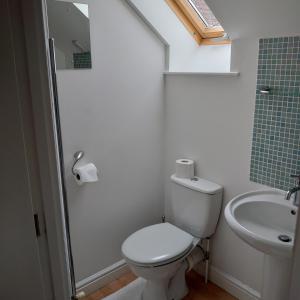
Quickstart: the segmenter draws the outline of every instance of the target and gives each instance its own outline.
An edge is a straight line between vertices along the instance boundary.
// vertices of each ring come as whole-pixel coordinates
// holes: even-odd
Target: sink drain
[[[292,239],[290,236],[286,235],[279,235],[278,238],[279,240],[286,243],[291,241]]]

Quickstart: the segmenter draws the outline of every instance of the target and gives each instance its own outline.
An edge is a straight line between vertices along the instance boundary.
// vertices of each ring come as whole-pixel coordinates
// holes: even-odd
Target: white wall
[[[127,0],[143,16],[156,32],[158,32],[169,48],[168,59],[168,71],[185,72],[230,72],[231,45],[221,45],[215,46],[209,45],[203,46],[199,46],[191,35],[179,19],[168,5],[165,0]]]
[[[197,175],[211,180],[223,185],[225,189],[224,200],[224,205],[236,194],[263,187],[249,181],[249,176],[253,119],[255,104],[255,91],[258,48],[258,37],[300,34],[300,20],[296,12],[300,12],[300,2],[291,0],[285,2],[272,0],[260,1],[207,1],[224,26],[226,31],[235,39],[232,48],[232,68],[241,72],[240,77],[203,77],[194,75],[184,76],[167,76],[166,83],[166,151],[165,155],[166,171],[165,177],[166,183],[166,206],[167,210],[170,196],[169,183],[169,176],[174,170],[174,162],[176,158],[183,157],[195,159],[197,164]],[[241,281],[259,292],[261,288],[263,255],[245,244],[231,232],[222,215],[213,243],[213,250],[212,265],[216,268]]]
[[[294,258],[292,270],[291,281],[291,288],[289,298],[289,300],[293,300],[299,298],[300,292],[299,280],[300,268],[300,218],[298,213],[298,218],[296,228],[295,240],[294,253]]]
[[[163,94],[164,46],[161,42],[124,1],[114,0],[90,0],[89,4],[91,33],[92,70],[58,71],[58,82],[67,183],[68,198],[71,224],[71,236],[77,282],[113,264],[121,259],[120,248],[124,239],[134,231],[142,227],[159,221],[163,211],[162,147],[163,109]],[[73,155],[78,150],[84,150],[86,160],[95,163],[100,172],[100,182],[78,187],[73,180],[70,169]]]
[[[238,1],[234,0],[229,0],[225,1],[221,0],[205,0],[221,23],[225,30],[234,39],[247,37],[247,38],[268,37],[276,35],[299,35],[299,16],[300,2],[296,0],[287,0],[283,1],[279,0],[254,0],[250,1],[246,0],[242,0]]]
[[[233,77],[229,78],[217,77],[200,77],[196,75],[184,76],[167,76],[166,83],[166,173],[166,210],[169,211],[168,206],[170,195],[170,186],[169,175],[174,172],[174,163],[175,159],[183,157],[195,159],[197,166],[197,175],[220,184],[224,186],[224,205],[237,194],[251,190],[259,187],[249,182],[249,174],[251,147],[251,140],[255,95],[255,77],[243,75],[239,78]],[[222,215],[213,244],[213,258],[212,265],[236,278],[255,289],[260,290],[262,268],[262,255],[245,244],[230,231]],[[251,69],[255,73],[255,67]],[[247,95],[242,93],[243,89]]]
[[[57,68],[59,66],[61,67],[62,65],[64,69],[65,68],[67,67],[66,61],[66,57],[65,52],[60,50],[59,47],[58,48],[56,43],[55,48],[55,56]]]

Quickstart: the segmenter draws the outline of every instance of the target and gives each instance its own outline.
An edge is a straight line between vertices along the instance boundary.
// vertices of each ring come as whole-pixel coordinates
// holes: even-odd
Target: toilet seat
[[[162,223],[143,228],[129,236],[124,242],[122,246],[122,252],[125,258],[133,264],[140,266],[151,267],[159,266],[167,264],[177,260],[189,252],[193,246],[194,237],[188,233],[169,223]]]

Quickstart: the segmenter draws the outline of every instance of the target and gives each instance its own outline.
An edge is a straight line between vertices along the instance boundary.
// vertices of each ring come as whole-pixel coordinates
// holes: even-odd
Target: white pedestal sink
[[[225,218],[230,227],[240,238],[253,247],[265,253],[262,300],[280,300],[287,299],[288,295],[291,263],[292,252],[294,241],[294,234],[296,223],[296,218],[297,208],[289,201],[284,200],[285,192],[278,190],[269,190],[265,191],[258,191],[250,192],[237,196],[228,203],[225,209]]]

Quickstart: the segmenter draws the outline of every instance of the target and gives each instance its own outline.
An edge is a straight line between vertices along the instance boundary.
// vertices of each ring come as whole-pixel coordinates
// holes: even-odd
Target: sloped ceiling
[[[207,3],[222,24],[226,31],[233,39],[243,37],[262,37],[292,35],[300,34],[300,0],[206,0]]]
[[[168,47],[168,56],[167,54],[168,66],[166,70],[176,72],[230,72],[231,45],[221,45],[217,46],[213,45],[205,46],[199,46],[179,19],[168,5],[165,0],[126,0],[129,4],[152,30],[157,33]]]

